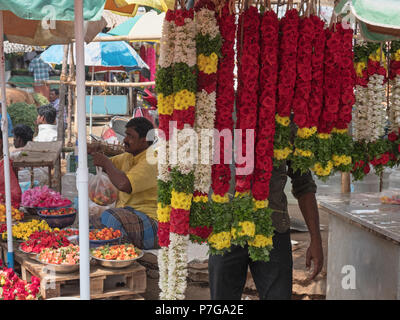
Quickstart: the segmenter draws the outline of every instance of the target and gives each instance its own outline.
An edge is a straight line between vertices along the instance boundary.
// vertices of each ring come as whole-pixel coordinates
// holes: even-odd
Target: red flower
[[[364,173],[367,174],[370,172],[370,166],[367,164],[363,169]]]
[[[397,133],[391,132],[388,136],[388,140],[392,142],[396,141],[398,138],[396,134]]]

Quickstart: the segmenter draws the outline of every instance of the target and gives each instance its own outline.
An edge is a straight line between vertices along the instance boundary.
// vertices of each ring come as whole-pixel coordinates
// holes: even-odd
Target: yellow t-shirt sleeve
[[[119,154],[121,155],[114,156],[110,158],[110,159],[115,167],[120,170],[121,170],[123,161],[124,161],[125,154]]]

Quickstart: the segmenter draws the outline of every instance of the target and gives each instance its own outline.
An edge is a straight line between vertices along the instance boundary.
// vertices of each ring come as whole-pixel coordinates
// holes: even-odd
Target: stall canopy
[[[400,1],[396,0],[341,0],[339,4],[335,7],[335,14],[350,18],[352,16],[356,19],[360,27],[361,34],[366,40],[379,42],[383,41],[400,40]]]
[[[174,9],[175,0],[107,0],[105,7],[105,9],[112,11],[116,11],[120,14],[130,15],[131,16],[135,16],[136,13],[139,6],[144,6],[157,9],[158,10],[166,12],[169,9]]]
[[[165,13],[158,14],[154,11],[149,11],[147,13],[133,17],[108,32],[109,35],[118,36],[126,36],[137,41],[157,41],[161,38],[162,28],[163,22],[165,17]]]

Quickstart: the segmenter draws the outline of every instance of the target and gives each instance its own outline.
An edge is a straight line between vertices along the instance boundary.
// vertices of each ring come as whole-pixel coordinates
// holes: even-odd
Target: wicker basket
[[[108,157],[116,156],[125,152],[123,145],[117,144],[111,144],[104,142],[87,142],[88,148],[96,150],[103,153]]]

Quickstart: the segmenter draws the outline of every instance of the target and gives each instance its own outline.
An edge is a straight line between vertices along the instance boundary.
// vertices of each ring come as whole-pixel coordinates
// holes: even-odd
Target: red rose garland
[[[312,72],[311,89],[309,111],[309,121],[310,127],[318,126],[320,114],[321,114],[323,103],[323,94],[324,72],[324,60],[325,40],[324,21],[319,18],[318,16],[312,15],[311,19],[314,25],[314,37],[312,43],[313,47],[313,51],[311,60]]]
[[[233,120],[232,116],[234,105],[235,96],[234,85],[234,69],[235,63],[234,58],[235,54],[234,50],[236,29],[235,20],[235,14],[231,12],[229,0],[224,5],[221,11],[217,16],[218,23],[223,41],[221,50],[222,58],[218,61],[217,82],[216,113],[215,118],[215,128],[220,134],[223,130],[227,130],[232,134],[233,128]],[[210,252],[214,254],[222,254],[231,248],[231,227],[232,214],[230,208],[228,192],[230,187],[231,171],[230,167],[231,149],[225,156],[224,138],[219,138],[219,148],[214,151],[219,158],[219,163],[213,164],[212,169],[212,189],[213,191],[211,204],[212,208],[212,225],[213,231],[208,240]],[[229,139],[228,143],[232,143],[232,136]],[[214,142],[218,146],[217,141]]]
[[[305,17],[300,21],[299,28],[299,35],[297,53],[297,74],[296,85],[292,108],[294,116],[293,120],[297,127],[297,134],[294,142],[295,150],[291,157],[292,168],[296,171],[306,172],[313,164],[315,160],[314,154],[315,148],[314,135],[317,131],[317,127],[310,127],[310,112],[309,108],[310,102],[312,74],[312,59],[314,28],[314,23],[310,17]]]
[[[324,74],[324,103],[319,120],[318,131],[318,143],[316,153],[316,163],[312,169],[318,178],[325,179],[333,172],[332,151],[332,146],[331,133],[336,122],[340,104],[341,76],[338,70],[340,70],[341,50],[341,33],[326,29],[326,43],[324,59],[325,59]]]
[[[237,139],[236,144],[236,151],[239,156],[246,154],[246,161],[242,164],[236,164],[236,173],[235,177],[236,183],[235,191],[236,190],[233,208],[232,243],[240,245],[244,245],[249,240],[253,240],[255,233],[252,198],[250,194],[254,171],[254,167],[249,168],[247,147],[254,148],[254,144],[255,140],[249,142],[247,134],[248,130],[254,134],[253,136],[256,140],[255,130],[257,125],[257,116],[259,81],[259,61],[260,47],[259,36],[260,16],[257,7],[250,6],[239,16],[238,38],[238,78],[239,82],[236,109],[237,120],[236,127],[242,134],[242,139]]]
[[[252,195],[255,206],[254,211],[254,219],[256,227],[254,240],[248,241],[249,247],[249,254],[253,261],[260,260],[268,261],[269,257],[269,251],[272,247],[272,236],[273,232],[271,216],[272,210],[268,208],[269,186],[273,168],[273,152],[275,128],[276,99],[278,70],[279,28],[279,21],[275,12],[269,9],[262,17],[260,30],[261,38],[261,53],[260,57],[261,67],[259,80],[260,92],[258,111],[258,121],[256,146],[255,155],[255,165],[254,180],[252,188]]]
[[[340,106],[335,125],[332,131],[332,159],[335,169],[342,172],[349,172],[352,168],[352,139],[348,132],[348,126],[352,119],[352,109],[355,102],[354,88],[355,84],[355,77],[356,77],[353,65],[353,29],[344,29],[341,25],[337,25],[338,32],[342,33],[342,54],[340,62],[341,86]]]
[[[284,163],[288,157],[292,152],[292,146],[290,142],[290,117],[297,74],[296,69],[297,48],[299,19],[298,12],[295,8],[287,11],[285,15],[280,21],[280,31],[281,35],[279,47],[279,62],[278,85],[278,100],[276,114],[276,129],[274,143],[274,165],[279,166]]]

